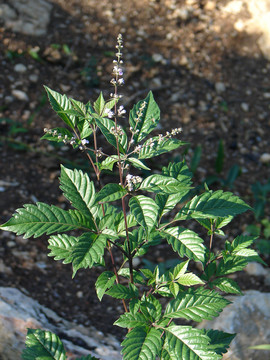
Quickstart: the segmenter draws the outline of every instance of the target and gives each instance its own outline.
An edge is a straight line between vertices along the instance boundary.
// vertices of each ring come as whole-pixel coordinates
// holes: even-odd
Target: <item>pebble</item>
[[[220,94],[221,93],[225,91],[226,89],[226,87],[224,83],[222,82],[218,82],[216,83],[215,84],[215,88],[216,92]]]
[[[23,101],[29,101],[29,97],[28,96],[24,91],[15,89],[13,90],[12,91],[12,95],[17,99]]]
[[[23,64],[19,63],[14,66],[14,71],[18,72],[19,73],[25,73],[27,70],[26,66]]]
[[[270,93],[268,92],[267,92],[263,94],[264,98],[269,99],[270,99]]]
[[[160,54],[156,54],[158,53],[152,55],[152,57],[153,61],[158,63],[159,62],[163,62],[164,60],[163,56]]]
[[[30,74],[29,76],[29,80],[34,83],[37,83],[38,82],[38,78],[39,78],[37,74]]]
[[[241,103],[241,109],[246,112],[250,111],[249,110],[249,105],[246,103]]]
[[[261,155],[260,160],[261,163],[270,163],[270,153],[265,153]]]

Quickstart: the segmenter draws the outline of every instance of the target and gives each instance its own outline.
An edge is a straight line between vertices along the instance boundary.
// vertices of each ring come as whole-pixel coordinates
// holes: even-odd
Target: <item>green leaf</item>
[[[96,197],[96,204],[100,203],[115,201],[122,198],[123,197],[128,193],[126,189],[122,186],[118,184],[112,183],[108,184],[106,184],[99,192]]]
[[[70,140],[74,135],[68,129],[60,127],[56,127],[47,131],[41,138],[41,140],[45,140],[44,139],[51,141],[58,142],[58,143],[63,142],[63,139]],[[61,137],[59,137],[60,135],[61,133]]]
[[[104,271],[98,278],[95,284],[97,296],[101,302],[102,298],[106,291],[108,289],[113,285],[116,279],[116,277],[113,272],[109,271]]]
[[[118,125],[119,128],[121,132],[122,133],[118,136],[115,135],[114,130],[115,125],[114,121],[113,121],[109,119],[100,117],[95,117],[95,121],[97,125],[100,129],[102,133],[110,144],[117,148],[117,142],[118,140],[119,150],[120,152],[125,154],[125,153],[127,149],[127,136],[124,130]]]
[[[84,356],[77,359],[75,360],[101,360],[93,356],[89,355],[87,356],[86,357]]]
[[[217,287],[219,289],[224,292],[228,293],[237,294],[241,295],[242,293],[239,286],[238,285],[235,281],[229,278],[223,277],[219,278],[218,278],[212,281],[209,285]]]
[[[131,198],[129,202],[129,206],[130,208],[131,214],[133,214],[139,224],[143,226],[148,233],[149,233],[154,226],[155,225],[158,213],[158,207],[154,200],[148,197],[142,195],[138,195]]]
[[[88,175],[80,170],[72,170],[65,167],[61,164],[60,188],[63,192],[64,196],[70,201],[73,206],[81,212],[84,216],[92,218],[91,209],[95,201],[95,187],[93,182],[89,179]]]
[[[74,277],[78,269],[83,268],[91,268],[94,264],[99,262],[100,258],[104,255],[104,249],[106,245],[106,238],[103,234],[99,235],[91,233],[85,233],[78,238],[78,242],[73,246],[72,253],[73,277]]]
[[[199,196],[195,196],[192,200],[187,203],[176,216],[174,220],[183,220],[191,218],[197,219],[204,218],[214,218],[232,216],[239,214],[251,208],[242,200],[238,197],[229,192],[223,192],[222,189],[214,192],[208,191]]]
[[[154,296],[150,294],[149,296],[144,298],[141,302],[140,309],[141,311],[147,319],[149,319],[152,323],[160,320],[162,309],[162,307],[160,303]]]
[[[78,112],[79,112],[80,116],[82,117],[86,117],[87,113],[87,107],[81,102],[77,100],[75,100],[71,98],[68,100],[70,100],[74,109]]]
[[[50,237],[48,241],[49,243],[48,249],[52,250],[51,251],[48,255],[54,257],[54,260],[64,260],[62,264],[67,264],[71,262],[72,262],[72,257],[71,255],[73,246],[77,243],[78,239],[78,238],[64,234],[57,234],[59,235],[54,235]]]
[[[184,197],[189,191],[190,190],[183,190],[185,191],[181,191],[178,193],[170,195],[166,194],[162,194],[158,193],[155,198],[155,202],[156,202],[159,208],[159,220],[163,216],[170,211],[174,209],[175,206],[179,203],[181,203]]]
[[[208,348],[213,351],[220,355],[226,353],[232,340],[235,338],[236,334],[224,333],[226,332],[211,329],[209,330],[202,329],[201,331],[210,338],[210,344]]]
[[[262,350],[270,350],[270,344],[260,344],[262,345],[258,345],[249,347],[249,349]]]
[[[123,328],[134,328],[139,326],[142,327],[140,326],[150,325],[148,320],[146,319],[142,313],[136,312],[138,313],[126,313],[122,314],[118,320],[114,322],[114,325],[116,325]]]
[[[204,284],[204,283],[199,277],[192,273],[187,273],[180,276],[177,281],[180,285],[187,286],[191,286],[200,284]]]
[[[72,110],[72,105],[70,101],[67,97],[66,95],[62,95],[55,91],[45,86],[44,87],[47,93],[49,100],[54,111],[57,112],[60,117],[67,125],[73,129],[74,129],[75,125],[75,118],[73,115],[69,115],[65,114],[65,110]]]
[[[169,318],[183,318],[188,320],[192,320],[198,322],[202,321],[203,319],[210,320],[219,315],[219,314],[230,302],[213,290],[204,289],[201,287],[197,289],[191,288],[184,292],[179,292],[176,298],[171,301],[168,305],[165,311],[164,317]]]
[[[183,183],[174,178],[162,175],[156,174],[155,175],[151,175],[144,180],[141,184],[140,186],[140,190],[143,190],[158,193],[173,194],[185,191],[190,189],[190,186],[183,185]]]
[[[186,273],[187,268],[189,263],[189,260],[185,261],[184,261],[176,265],[173,270],[173,280],[176,280],[181,276]]]
[[[23,360],[31,360],[35,359],[46,360],[65,360],[67,359],[65,351],[62,343],[58,336],[54,334],[49,331],[46,331],[38,329],[28,329],[26,340],[26,349],[23,350],[22,357]]]
[[[123,354],[123,360],[156,360],[156,356],[159,354],[162,345],[160,335],[161,337],[161,332],[153,327],[149,330],[144,327],[136,327],[130,331],[127,335],[125,339],[122,343],[123,349],[121,353]]]
[[[129,157],[127,160],[127,162],[129,162],[135,167],[139,169],[150,170],[152,170],[146,166],[143,162],[138,159],[133,157]]]
[[[103,112],[105,106],[105,102],[102,92],[101,92],[98,98],[94,103],[94,110],[95,110],[97,114],[101,116]]]
[[[81,140],[82,139],[84,139],[90,136],[93,132],[93,131],[90,126],[88,120],[84,120],[80,122],[77,125],[78,130],[79,130]]]
[[[143,145],[138,154],[138,158],[141,159],[146,159],[155,157],[164,153],[172,151],[176,149],[181,146],[185,145],[188,143],[173,138],[165,139],[161,141],[159,137],[151,137],[153,138],[147,140]]]
[[[204,335],[201,330],[195,329],[189,326],[181,326],[171,325],[163,330],[165,330],[168,343],[168,347],[167,350],[171,356],[175,356],[179,360],[216,360],[221,359],[221,356],[212,351],[208,348],[210,340],[208,336]]]
[[[240,271],[244,269],[248,263],[248,261],[244,258],[231,256],[226,259],[221,259],[218,266],[216,273],[216,276],[227,275],[235,272]]]
[[[117,155],[113,155],[108,157],[104,160],[103,160],[99,166],[99,169],[102,170],[108,170],[112,171],[113,169],[114,164],[119,160],[117,159],[119,159]]]
[[[239,235],[241,236],[237,236],[233,241],[231,245],[232,249],[232,253],[235,254],[241,250],[242,250],[250,246],[258,237],[256,236],[249,236]]]
[[[129,287],[127,287],[121,284],[115,284],[117,285],[113,285],[110,289],[106,291],[106,294],[113,297],[113,298],[122,299],[128,299],[137,298],[138,296],[138,291],[136,287],[132,284],[129,284]]]
[[[129,119],[130,126],[133,128],[134,134],[133,138],[136,144],[137,143],[144,139],[157,125],[160,119],[160,111],[158,106],[154,99],[152,92],[150,91],[145,99],[140,101],[136,104],[134,106],[130,112]]]
[[[194,231],[180,227],[174,227],[172,228],[168,228],[162,231],[162,233],[165,237],[170,245],[172,245],[173,250],[179,253],[181,257],[185,256],[196,261],[204,262],[205,250],[205,246],[203,245],[203,241]]]
[[[24,238],[28,238],[34,236],[35,238],[45,234],[49,235],[56,232],[60,233],[76,229],[82,228],[81,224],[68,212],[64,210],[53,205],[52,206],[42,203],[37,203],[36,205],[30,204],[24,205],[24,208],[18,209],[11,219],[0,227],[3,230],[15,232],[18,235],[24,234]]]

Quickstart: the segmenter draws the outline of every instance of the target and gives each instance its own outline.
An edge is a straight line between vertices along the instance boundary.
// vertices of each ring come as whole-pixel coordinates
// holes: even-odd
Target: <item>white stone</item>
[[[269,99],[270,99],[270,93],[268,92],[267,92],[263,94],[264,98]]]
[[[265,269],[262,264],[255,262],[251,262],[250,264],[249,262],[245,269],[246,272],[251,275],[258,276],[264,276],[268,274],[269,272],[269,270]]]
[[[152,55],[152,57],[153,61],[156,62],[162,62],[164,58],[163,57],[161,54],[156,54],[158,53]]]
[[[12,91],[12,95],[17,99],[23,101],[29,101],[29,97],[28,96],[24,91],[15,89],[13,90]]]
[[[37,74],[30,74],[29,76],[29,80],[34,83],[37,83],[38,79],[39,78]]]
[[[246,103],[241,103],[241,109],[246,112],[250,111],[249,110],[249,105]]]
[[[260,160],[261,163],[269,163],[270,161],[270,153],[265,153],[261,155]]]
[[[224,83],[222,82],[219,82],[215,83],[215,89],[217,93],[221,93],[225,91],[226,91],[226,87]]]
[[[14,66],[14,71],[18,72],[19,73],[25,73],[27,70],[26,66],[23,64],[19,63]]]

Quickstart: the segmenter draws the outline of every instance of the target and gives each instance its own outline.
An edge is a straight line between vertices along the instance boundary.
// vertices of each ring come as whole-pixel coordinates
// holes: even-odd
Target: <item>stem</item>
[[[213,239],[214,231],[214,226],[212,222],[211,227],[211,233],[209,247],[210,252],[212,248]]]

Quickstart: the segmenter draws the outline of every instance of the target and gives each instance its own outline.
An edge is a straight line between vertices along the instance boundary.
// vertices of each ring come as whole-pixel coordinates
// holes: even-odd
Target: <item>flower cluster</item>
[[[111,133],[112,133],[116,136],[124,135],[124,133],[121,127],[119,126],[114,126],[110,129]]]
[[[134,185],[141,183],[143,180],[140,176],[136,176],[129,174],[126,177],[127,187],[129,191],[132,191],[134,189]]]

